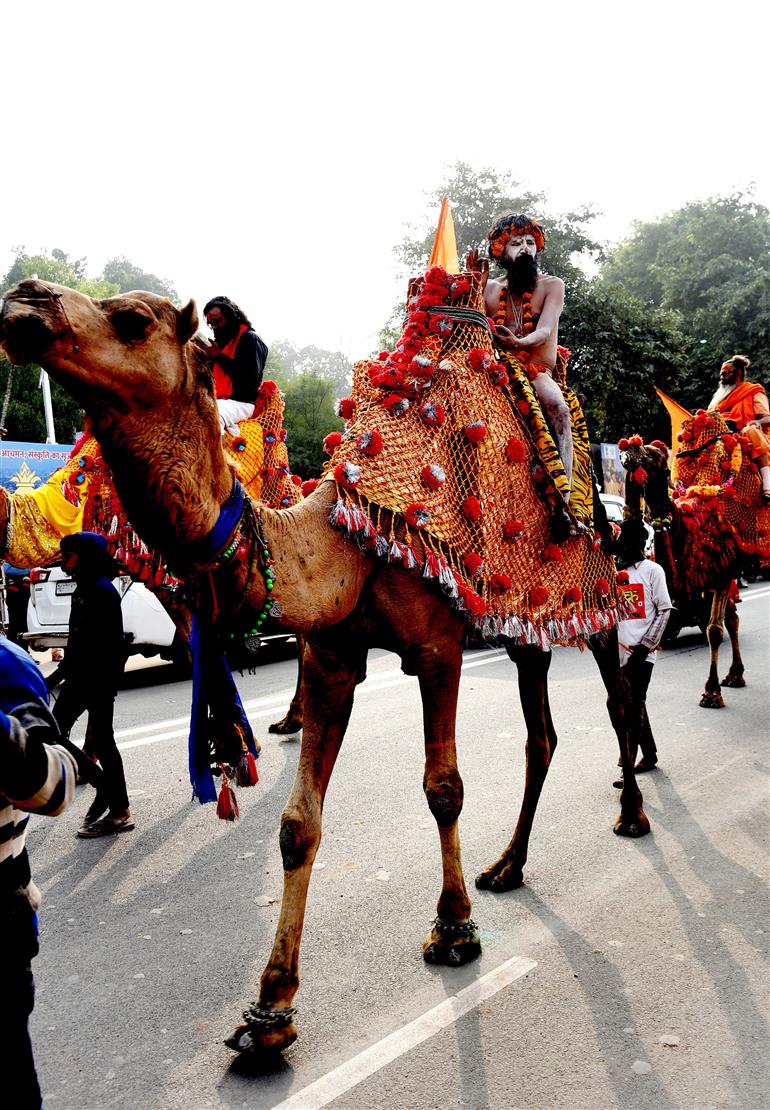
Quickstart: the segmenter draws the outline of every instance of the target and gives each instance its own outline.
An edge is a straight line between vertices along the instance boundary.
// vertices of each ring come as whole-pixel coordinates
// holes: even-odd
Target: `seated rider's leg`
[[[560,388],[553,380],[549,371],[541,371],[534,377],[533,386],[541,405],[545,417],[554,435],[568,481],[571,486],[573,465],[573,445],[570,412]],[[569,501],[569,495],[564,499]]]
[[[762,482],[763,497],[767,500],[770,496],[770,469],[768,451],[768,439],[760,429],[755,427],[745,427],[742,434],[749,439],[751,457],[759,469]]]
[[[235,436],[241,432],[237,421],[252,418],[254,410],[254,404],[231,399],[223,399],[217,398],[217,405],[220,425],[223,435],[225,429]]]

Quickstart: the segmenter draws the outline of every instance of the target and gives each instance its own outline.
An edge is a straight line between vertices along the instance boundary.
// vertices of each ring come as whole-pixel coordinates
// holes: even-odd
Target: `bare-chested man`
[[[490,253],[502,266],[505,274],[498,279],[489,279],[489,263],[473,249],[467,257],[467,269],[481,274],[485,286],[484,293],[487,315],[496,322],[495,341],[500,348],[514,354],[526,367],[546,419],[555,438],[567,480],[571,484],[573,469],[573,442],[569,410],[561,390],[553,379],[552,373],[557,363],[558,325],[564,302],[564,282],[559,278],[538,272],[537,259],[545,244],[545,234],[541,226],[525,216],[506,213],[497,220],[489,232]],[[564,500],[570,500],[567,488]]]

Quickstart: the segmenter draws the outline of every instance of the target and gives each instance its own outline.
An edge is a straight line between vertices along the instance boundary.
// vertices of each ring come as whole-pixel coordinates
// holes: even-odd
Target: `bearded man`
[[[497,219],[488,233],[489,252],[502,268],[503,274],[496,279],[489,278],[489,264],[474,249],[468,255],[467,268],[479,274],[483,283],[486,313],[494,323],[494,341],[510,373],[520,379],[525,378],[545,419],[541,435],[532,428],[539,453],[560,493],[579,519],[590,521],[593,493],[590,476],[590,451],[582,412],[575,396],[565,386],[566,352],[558,345],[558,325],[564,302],[564,283],[560,278],[540,272],[537,260],[545,245],[545,232],[541,225],[525,215],[506,213]]]
[[[746,372],[751,363],[746,356],[736,355],[722,364],[719,376],[719,385],[709,405],[709,409],[717,411],[749,440],[751,457],[759,469],[762,481],[762,500],[770,503],[770,469],[769,460],[770,442],[766,434],[770,429],[770,407],[764,386],[744,380]]]

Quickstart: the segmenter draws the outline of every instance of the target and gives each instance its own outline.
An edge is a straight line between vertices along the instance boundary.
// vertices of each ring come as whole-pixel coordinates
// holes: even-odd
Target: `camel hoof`
[[[487,890],[494,893],[501,893],[515,889],[523,885],[523,869],[515,864],[503,864],[495,863],[475,877],[475,884],[478,889]]]
[[[478,957],[481,952],[481,945],[476,925],[472,920],[462,923],[444,922],[436,918],[432,929],[423,944],[423,956],[426,963],[445,966],[459,967]]]
[[[621,814],[616,820],[613,827],[613,832],[618,836],[624,836],[632,838],[639,838],[647,835],[650,831],[650,824],[644,813],[640,812],[641,813],[629,820]]]
[[[745,678],[741,675],[732,675],[728,673],[721,681],[721,686],[731,688],[742,688],[746,686]]]
[[[237,1052],[254,1056],[275,1054],[290,1046],[297,1039],[298,1031],[294,1022],[295,1009],[291,1008],[283,1010],[272,1010],[255,1004],[244,1012],[243,1021],[238,1024],[233,1032],[224,1042],[226,1046]]]
[[[269,733],[283,735],[287,735],[299,733],[302,728],[302,717],[297,715],[289,711],[285,717],[277,722],[270,724],[268,729]]]
[[[724,708],[724,701],[721,692],[711,693],[707,691],[703,694],[699,704],[701,707],[708,708]]]

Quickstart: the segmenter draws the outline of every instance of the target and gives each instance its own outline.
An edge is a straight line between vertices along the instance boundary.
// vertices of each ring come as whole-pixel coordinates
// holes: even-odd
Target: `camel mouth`
[[[50,348],[56,337],[52,329],[40,315],[33,311],[18,311],[16,304],[10,305],[6,299],[0,319],[0,340],[10,360],[15,363],[40,362],[43,356]]]

